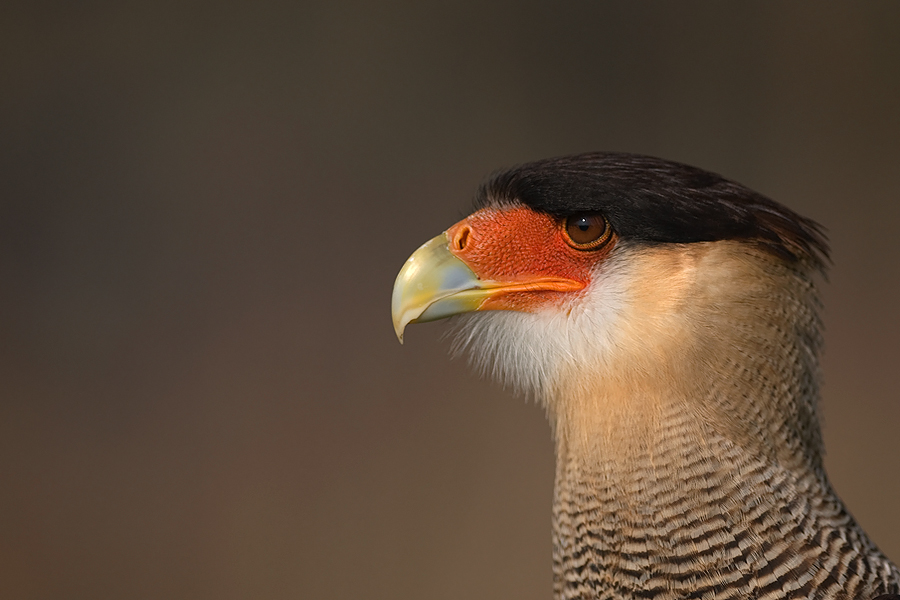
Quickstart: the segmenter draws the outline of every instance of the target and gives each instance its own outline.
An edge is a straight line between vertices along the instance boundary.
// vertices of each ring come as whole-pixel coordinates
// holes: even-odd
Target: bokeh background
[[[893,0],[858,3],[642,2],[531,3],[527,2],[42,2],[5,2],[0,10],[0,598],[201,598],[549,598],[551,589],[549,528],[554,458],[542,410],[469,373],[463,360],[449,360],[441,322],[411,328],[402,347],[392,333],[388,300],[396,272],[412,249],[466,214],[478,182],[492,170],[531,159],[598,149],[645,152],[702,166],[747,184],[828,226],[835,262],[826,293],[825,428],[831,477],[854,513],[888,555],[900,560],[900,368],[900,4]]]

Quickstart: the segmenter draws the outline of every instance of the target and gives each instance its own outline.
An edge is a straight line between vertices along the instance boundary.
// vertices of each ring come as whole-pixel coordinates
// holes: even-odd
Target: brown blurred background
[[[894,0],[860,3],[589,2],[574,4],[507,2],[17,2],[0,7],[0,598],[200,598],[548,598],[550,594],[550,510],[553,458],[543,411],[470,374],[462,360],[448,360],[441,323],[410,328],[405,347],[393,337],[388,300],[395,273],[412,250],[466,213],[477,183],[495,168],[541,157],[599,149],[641,152],[689,162],[732,177],[827,225],[835,263],[826,295],[825,429],[832,480],[855,514],[889,556],[900,560],[900,367],[900,247],[900,5]]]

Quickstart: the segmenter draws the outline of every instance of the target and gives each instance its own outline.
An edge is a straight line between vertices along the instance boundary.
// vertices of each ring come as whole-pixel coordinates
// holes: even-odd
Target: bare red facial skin
[[[592,250],[578,250],[567,243],[563,225],[557,218],[522,207],[499,209],[490,208],[479,210],[447,230],[450,251],[468,265],[481,281],[503,283],[480,305],[479,310],[515,310],[532,312],[541,306],[562,302],[568,294],[584,289],[589,283],[595,266],[614,247],[616,239],[614,233],[603,246]]]

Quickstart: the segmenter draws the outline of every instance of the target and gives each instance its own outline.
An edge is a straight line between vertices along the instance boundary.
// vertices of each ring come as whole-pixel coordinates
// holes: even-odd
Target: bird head
[[[475,212],[426,243],[409,258],[396,279],[392,301],[393,324],[401,342],[406,325],[462,314],[455,347],[469,350],[476,364],[512,387],[539,397],[546,405],[556,432],[595,440],[599,430],[649,431],[673,411],[743,436],[755,436],[770,446],[772,423],[758,412],[777,412],[784,428],[800,432],[788,445],[813,447],[817,457],[820,442],[814,404],[818,391],[819,303],[814,278],[827,260],[827,245],[817,224],[743,186],[697,168],[652,157],[617,153],[593,153],[528,163],[496,174],[478,190]],[[789,394],[779,387],[800,386]]]

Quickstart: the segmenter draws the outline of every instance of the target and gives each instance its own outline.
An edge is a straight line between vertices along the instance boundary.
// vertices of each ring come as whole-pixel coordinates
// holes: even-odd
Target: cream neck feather
[[[754,453],[821,471],[821,439],[816,411],[819,383],[818,354],[821,343],[818,295],[810,269],[789,265],[749,244],[731,240],[681,245],[619,246],[597,269],[588,288],[564,304],[533,313],[500,311],[473,315],[461,320],[455,348],[470,351],[474,364],[503,383],[544,402],[560,450],[608,458],[644,451],[658,443],[675,415],[686,415],[697,424],[698,435],[711,428]]]

